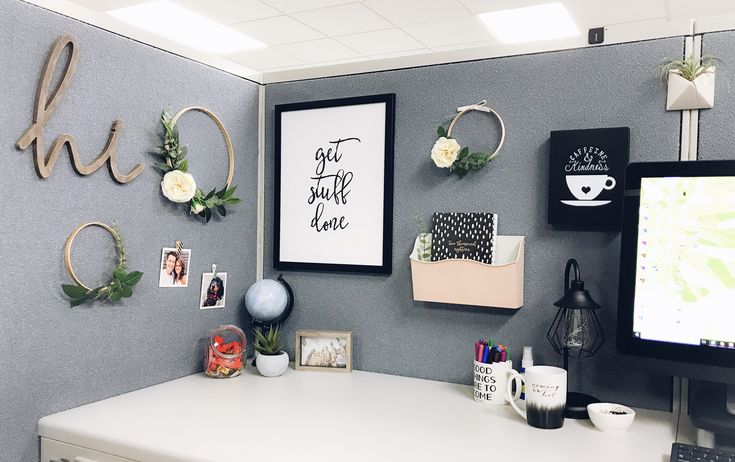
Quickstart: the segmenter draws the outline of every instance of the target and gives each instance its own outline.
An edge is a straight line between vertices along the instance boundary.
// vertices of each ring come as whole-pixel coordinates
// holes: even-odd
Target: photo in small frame
[[[200,309],[224,308],[225,304],[227,273],[218,272],[216,273],[203,273],[200,300]]]
[[[176,248],[164,247],[161,254],[161,262],[159,268],[159,287],[171,288],[178,287],[188,287],[189,269],[191,260],[191,249],[182,249],[178,253]]]
[[[336,372],[352,372],[352,333],[339,331],[325,331],[301,330],[296,332],[295,347],[295,370],[329,371]]]

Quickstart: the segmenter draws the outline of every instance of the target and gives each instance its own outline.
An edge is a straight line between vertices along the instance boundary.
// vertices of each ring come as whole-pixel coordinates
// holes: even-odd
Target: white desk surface
[[[357,371],[350,373],[309,372],[289,370],[279,378],[264,378],[249,364],[241,376],[229,379],[214,379],[197,374],[48,416],[38,421],[39,436],[146,462],[198,461],[215,462],[244,461],[453,461],[501,461],[668,462],[671,445],[675,438],[672,413],[638,410],[633,426],[624,433],[606,433],[596,430],[589,421],[566,420],[562,430],[541,430],[528,426],[509,406],[489,407],[474,402],[470,386]]]

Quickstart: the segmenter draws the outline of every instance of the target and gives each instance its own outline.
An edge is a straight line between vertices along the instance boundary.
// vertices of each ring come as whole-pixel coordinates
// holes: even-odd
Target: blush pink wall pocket
[[[418,257],[418,237],[410,258],[414,300],[512,309],[523,307],[524,261],[525,236],[497,236],[497,248],[496,263],[487,264],[471,260],[459,259],[452,259],[433,262],[421,261]]]

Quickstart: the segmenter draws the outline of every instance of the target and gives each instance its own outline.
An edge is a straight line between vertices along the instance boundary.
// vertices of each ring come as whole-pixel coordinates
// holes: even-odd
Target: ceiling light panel
[[[514,44],[574,37],[580,34],[579,30],[565,7],[561,2],[557,2],[527,7],[488,12],[477,15],[487,26],[490,31],[502,44]]]
[[[127,7],[107,11],[108,14],[141,29],[204,52],[218,54],[227,54],[249,49],[264,48],[265,44],[244,34],[169,1],[157,0]]]

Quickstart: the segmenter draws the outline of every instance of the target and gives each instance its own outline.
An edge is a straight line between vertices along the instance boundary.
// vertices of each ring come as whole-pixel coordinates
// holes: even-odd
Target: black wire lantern
[[[579,265],[575,259],[569,259],[566,265],[564,283],[564,296],[554,303],[559,309],[547,333],[547,338],[557,353],[563,355],[564,369],[568,371],[569,357],[584,358],[593,356],[600,348],[604,342],[604,333],[596,312],[601,306],[593,300],[589,293],[584,287],[584,283],[581,279]],[[566,417],[577,419],[588,419],[587,405],[600,401],[596,398],[582,393],[568,392],[565,413]],[[570,281],[570,271],[574,269],[574,279]]]

